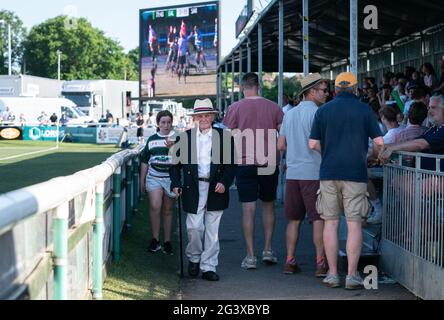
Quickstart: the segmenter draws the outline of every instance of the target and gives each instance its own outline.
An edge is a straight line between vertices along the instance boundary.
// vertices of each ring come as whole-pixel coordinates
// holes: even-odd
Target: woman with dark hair
[[[432,89],[438,84],[438,79],[437,79],[435,71],[431,63],[427,62],[425,63],[424,63],[421,69],[423,76],[424,84],[428,87]]]
[[[170,111],[165,110],[159,112],[156,117],[156,121],[159,131],[150,137],[149,137],[146,145],[141,155],[141,166],[140,183],[142,192],[148,192],[149,201],[152,238],[150,245],[149,243],[148,251],[154,253],[162,249],[159,239],[161,212],[163,217],[164,242],[163,251],[168,254],[172,254],[171,236],[172,220],[172,211],[176,196],[170,189],[171,181],[169,175],[169,169],[172,164],[167,141],[174,133],[172,129],[173,116]]]

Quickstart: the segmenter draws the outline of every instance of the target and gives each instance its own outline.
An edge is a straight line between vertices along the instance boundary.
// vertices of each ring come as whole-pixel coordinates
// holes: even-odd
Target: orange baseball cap
[[[335,84],[336,87],[345,88],[351,87],[357,84],[357,79],[353,73],[349,72],[344,72],[342,73],[341,73],[336,77]]]

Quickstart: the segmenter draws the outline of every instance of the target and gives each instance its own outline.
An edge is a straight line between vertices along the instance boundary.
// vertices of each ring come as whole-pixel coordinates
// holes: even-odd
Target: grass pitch
[[[173,212],[172,241],[174,255],[168,255],[160,251],[156,253],[151,253],[146,250],[151,240],[151,230],[147,195],[145,194],[142,201],[139,203],[138,214],[132,216],[132,228],[122,233],[121,244],[121,254],[120,261],[111,263],[103,288],[103,298],[106,300],[175,300],[179,291],[179,248],[177,222],[177,213]],[[163,243],[163,235],[161,227],[160,241]],[[186,271],[187,264],[183,264]]]
[[[27,141],[0,141],[0,159],[18,156],[14,158],[5,160],[0,160],[0,194],[35,184],[43,182],[55,177],[70,175],[78,171],[83,170],[98,165],[120,149],[115,147],[115,145],[105,145],[70,143],[64,143],[60,144],[58,149],[47,150],[56,147],[55,142]],[[37,151],[43,151],[38,153],[33,153]]]

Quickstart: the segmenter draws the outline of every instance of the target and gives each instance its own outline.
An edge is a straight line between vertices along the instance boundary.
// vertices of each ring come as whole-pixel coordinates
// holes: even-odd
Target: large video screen
[[[172,7],[146,9],[140,10],[140,95],[142,99],[196,96],[209,96],[216,95],[216,69],[218,62],[219,45],[218,32],[218,1],[198,4],[183,5]]]

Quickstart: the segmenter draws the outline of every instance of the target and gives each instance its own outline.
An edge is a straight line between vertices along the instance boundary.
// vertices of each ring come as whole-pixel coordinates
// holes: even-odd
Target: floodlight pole
[[[358,0],[350,0],[350,70],[357,78],[358,74],[358,70],[357,66],[358,58]]]
[[[248,38],[247,45],[247,72],[251,72],[251,43],[250,38]]]
[[[224,111],[226,111],[227,107],[227,102],[228,86],[228,65],[226,61],[225,62],[225,85],[224,98],[224,102],[225,106]]]
[[[231,104],[235,103],[234,102],[234,76],[235,76],[234,72],[235,68],[234,53],[233,52],[232,61],[232,76],[231,93]]]
[[[217,74],[217,98],[218,108],[221,113],[222,110],[222,74],[220,69],[219,67]]]
[[[283,0],[279,0],[279,40],[278,59],[279,76],[278,87],[278,103],[282,108],[283,100],[283,82],[284,52],[284,29],[283,31],[284,23],[284,9]]]
[[[309,73],[309,5],[308,0],[303,0],[303,68],[304,76],[307,76]]]
[[[238,101],[242,99],[242,93],[241,89],[243,73],[243,54],[242,43],[239,48],[239,78],[238,80],[239,84]]]
[[[61,53],[63,53],[59,50],[57,50],[58,62],[58,81],[60,81],[61,77]]]
[[[262,34],[262,23],[259,22],[258,25],[258,67],[259,87],[259,92],[261,96],[262,94],[263,80],[263,74],[262,76],[263,70],[263,53]]]

